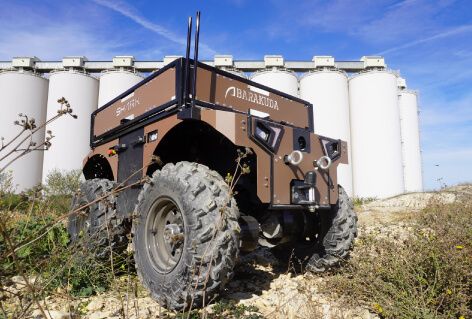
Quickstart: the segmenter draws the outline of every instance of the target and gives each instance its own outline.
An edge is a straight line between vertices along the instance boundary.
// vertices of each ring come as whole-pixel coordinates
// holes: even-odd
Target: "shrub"
[[[8,171],[0,173],[0,194],[10,193],[12,192],[14,187],[13,182],[13,178],[12,173],[11,171]]]
[[[67,218],[63,218],[70,207],[71,196],[65,195],[41,195],[41,191],[30,191],[21,195],[7,194],[0,195],[0,282],[7,283],[9,278],[19,274],[20,270],[28,277],[33,277],[39,279],[37,292],[44,296],[58,288],[69,293],[73,296],[86,296],[101,292],[110,286],[116,274],[128,271],[129,256],[127,254],[123,256],[113,255],[113,266],[110,261],[100,261],[95,258],[95,251],[84,243],[74,244],[70,243],[66,225]],[[10,243],[15,247],[19,247],[16,252],[16,259],[10,254],[11,248]],[[29,244],[22,246],[23,242]]]
[[[468,318],[472,316],[472,206],[470,200],[465,202],[446,205],[433,204],[429,206],[417,216],[417,221],[413,227],[413,233],[404,242],[394,242],[390,239],[377,237],[370,235],[360,239],[355,254],[346,267],[342,269],[326,283],[326,288],[350,299],[360,301],[383,318],[458,318],[463,317]]]
[[[54,196],[71,196],[79,189],[80,185],[81,170],[72,170],[68,171],[54,170],[49,173],[46,179],[46,183],[45,188],[48,194]]]

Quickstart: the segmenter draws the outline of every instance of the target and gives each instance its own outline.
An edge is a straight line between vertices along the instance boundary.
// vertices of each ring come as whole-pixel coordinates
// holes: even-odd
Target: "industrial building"
[[[418,92],[407,89],[406,82],[398,73],[388,69],[382,57],[366,56],[357,61],[337,61],[332,56],[316,56],[310,61],[287,61],[280,55],[268,55],[258,61],[239,61],[228,55],[218,55],[212,60],[203,62],[291,95],[299,97],[313,104],[315,133],[347,141],[349,149],[349,164],[340,166],[338,170],[338,183],[344,187],[349,195],[361,198],[374,197],[383,198],[407,192],[422,191],[423,187],[418,111]],[[0,107],[2,114],[0,121],[0,135],[7,140],[17,133],[13,123],[21,112],[33,117],[40,123],[56,114],[58,106],[57,100],[63,96],[69,101],[78,119],[64,118],[50,124],[46,129],[53,131],[52,147],[47,152],[33,152],[16,162],[11,168],[17,190],[22,191],[46,180],[49,173],[55,169],[63,170],[80,169],[84,158],[89,151],[90,114],[119,94],[141,81],[145,75],[155,71],[174,60],[177,56],[167,56],[161,61],[136,61],[130,56],[118,56],[109,61],[89,61],[84,57],[66,57],[61,61],[51,62],[41,61],[35,57],[21,57],[0,63]],[[36,140],[44,139],[44,130],[35,136]]]

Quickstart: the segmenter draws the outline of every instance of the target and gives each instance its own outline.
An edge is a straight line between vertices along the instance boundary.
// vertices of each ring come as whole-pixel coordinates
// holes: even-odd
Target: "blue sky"
[[[59,1],[54,0],[32,1],[0,1],[0,60],[9,60],[14,56],[36,55],[43,60],[58,60],[67,55],[85,55],[91,60],[109,60],[116,55],[133,55],[140,60],[160,60],[165,55],[183,55],[186,29],[186,19],[198,9],[202,10],[201,58],[212,58],[214,54],[231,54],[237,59],[261,59],[266,54],[281,54],[289,60],[309,60],[314,55],[333,55],[338,60],[357,60],[364,55],[383,54],[390,68],[401,71],[410,88],[420,90],[421,128],[425,186],[429,189],[439,187],[438,179],[449,185],[461,182],[472,182],[472,1],[438,0],[412,0],[398,1],[390,0],[278,1],[221,0],[203,1],[118,1],[109,0]]]

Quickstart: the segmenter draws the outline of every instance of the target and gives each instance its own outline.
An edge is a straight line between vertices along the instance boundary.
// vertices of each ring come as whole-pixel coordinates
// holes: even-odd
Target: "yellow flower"
[[[452,294],[452,290],[448,289],[447,288],[446,293],[447,295],[451,295]]]
[[[374,311],[378,314],[379,314],[383,313],[383,309],[379,304],[375,303],[373,305]]]
[[[459,250],[463,249],[465,247],[462,245],[456,245],[455,248]]]
[[[465,317],[461,315],[459,318],[460,319],[465,319]]]

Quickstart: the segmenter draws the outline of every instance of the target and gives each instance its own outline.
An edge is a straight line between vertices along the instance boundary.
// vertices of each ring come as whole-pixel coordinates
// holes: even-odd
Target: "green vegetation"
[[[10,210],[4,210],[0,219],[0,253],[2,257],[0,263],[0,278],[1,282],[7,282],[9,277],[18,275],[20,270],[28,277],[38,278],[41,292],[44,296],[60,287],[74,296],[85,296],[104,291],[110,284],[114,277],[109,264],[98,262],[94,257],[94,253],[81,246],[70,244],[64,219],[59,218],[64,215],[64,202],[70,202],[70,198],[54,196],[34,199],[25,203],[20,195],[12,195],[0,200],[2,207],[7,206],[14,207]],[[123,260],[116,257],[114,268],[122,271]],[[13,255],[12,251],[13,248],[17,248]],[[12,201],[16,204],[11,206]]]
[[[49,196],[71,196],[78,190],[80,186],[80,182],[81,170],[62,171],[58,170],[54,170],[47,175],[46,184],[46,190]]]
[[[340,304],[366,307],[381,318],[472,318],[472,198],[465,198],[455,204],[441,204],[433,203],[413,217],[412,229],[408,229],[408,235],[397,239],[371,234],[362,235],[357,242],[352,259],[335,273],[324,277],[323,284],[327,294],[335,293]],[[78,176],[58,174],[49,179],[52,184],[17,195],[8,192],[8,185],[0,189],[0,283],[0,317],[22,318],[29,313],[34,301],[59,292],[71,298],[93,295],[105,291],[141,295],[129,253],[118,256],[109,261],[97,261],[93,249],[88,244],[70,244],[66,228],[71,192],[77,186]],[[239,305],[232,301],[221,300],[208,308],[168,316],[175,318],[230,318],[251,319],[262,318],[255,307]],[[2,287],[15,286],[11,279],[22,275],[29,279],[34,278],[32,291],[19,287],[16,292],[7,294]]]
[[[26,315],[34,302],[59,291],[73,297],[79,297],[88,296],[105,291],[112,285],[117,275],[129,272],[128,263],[130,256],[123,256],[113,255],[113,260],[101,262],[95,258],[95,252],[85,243],[74,244],[70,243],[67,231],[67,218],[71,200],[71,192],[77,185],[76,173],[65,174],[55,173],[49,180],[53,184],[48,184],[43,187],[37,187],[21,194],[14,194],[8,191],[8,187],[4,188],[0,195],[0,283],[0,304],[1,308],[0,316],[18,318]],[[22,284],[18,285],[18,281],[25,283],[25,277],[30,284],[30,288]],[[1,287],[13,287],[8,292]]]
[[[353,257],[345,268],[340,269],[337,274],[326,281],[326,289],[344,297],[345,301],[366,306],[383,318],[472,318],[472,201],[468,199],[454,204],[432,204],[418,215],[411,234],[406,240],[394,242],[390,239],[373,235],[368,235],[360,238]]]
[[[361,206],[372,202],[378,199],[374,197],[361,198],[363,197],[356,197],[354,198],[353,199],[353,203],[355,207],[361,207]]]
[[[113,254],[112,260],[96,260],[97,252],[91,244],[84,240],[71,244],[67,230],[67,219],[73,190],[77,189],[80,174],[73,172],[67,173],[55,172],[48,177],[48,184],[19,194],[13,194],[8,184],[0,192],[0,283],[0,317],[19,318],[29,315],[36,300],[43,300],[48,296],[59,293],[70,298],[86,297],[107,291],[120,294],[124,292],[140,295],[140,286],[136,285],[137,280],[130,253],[126,252],[122,255]],[[212,310],[205,314],[205,318],[219,318],[252,319],[261,318],[256,312],[256,308],[223,301],[214,305]],[[201,318],[203,310],[194,310],[181,314],[183,318]],[[30,288],[16,283],[23,282],[25,277],[30,283]],[[2,289],[3,285],[14,288],[8,292]],[[75,312],[79,313],[84,311],[79,305]],[[176,314],[171,317],[180,316]]]

